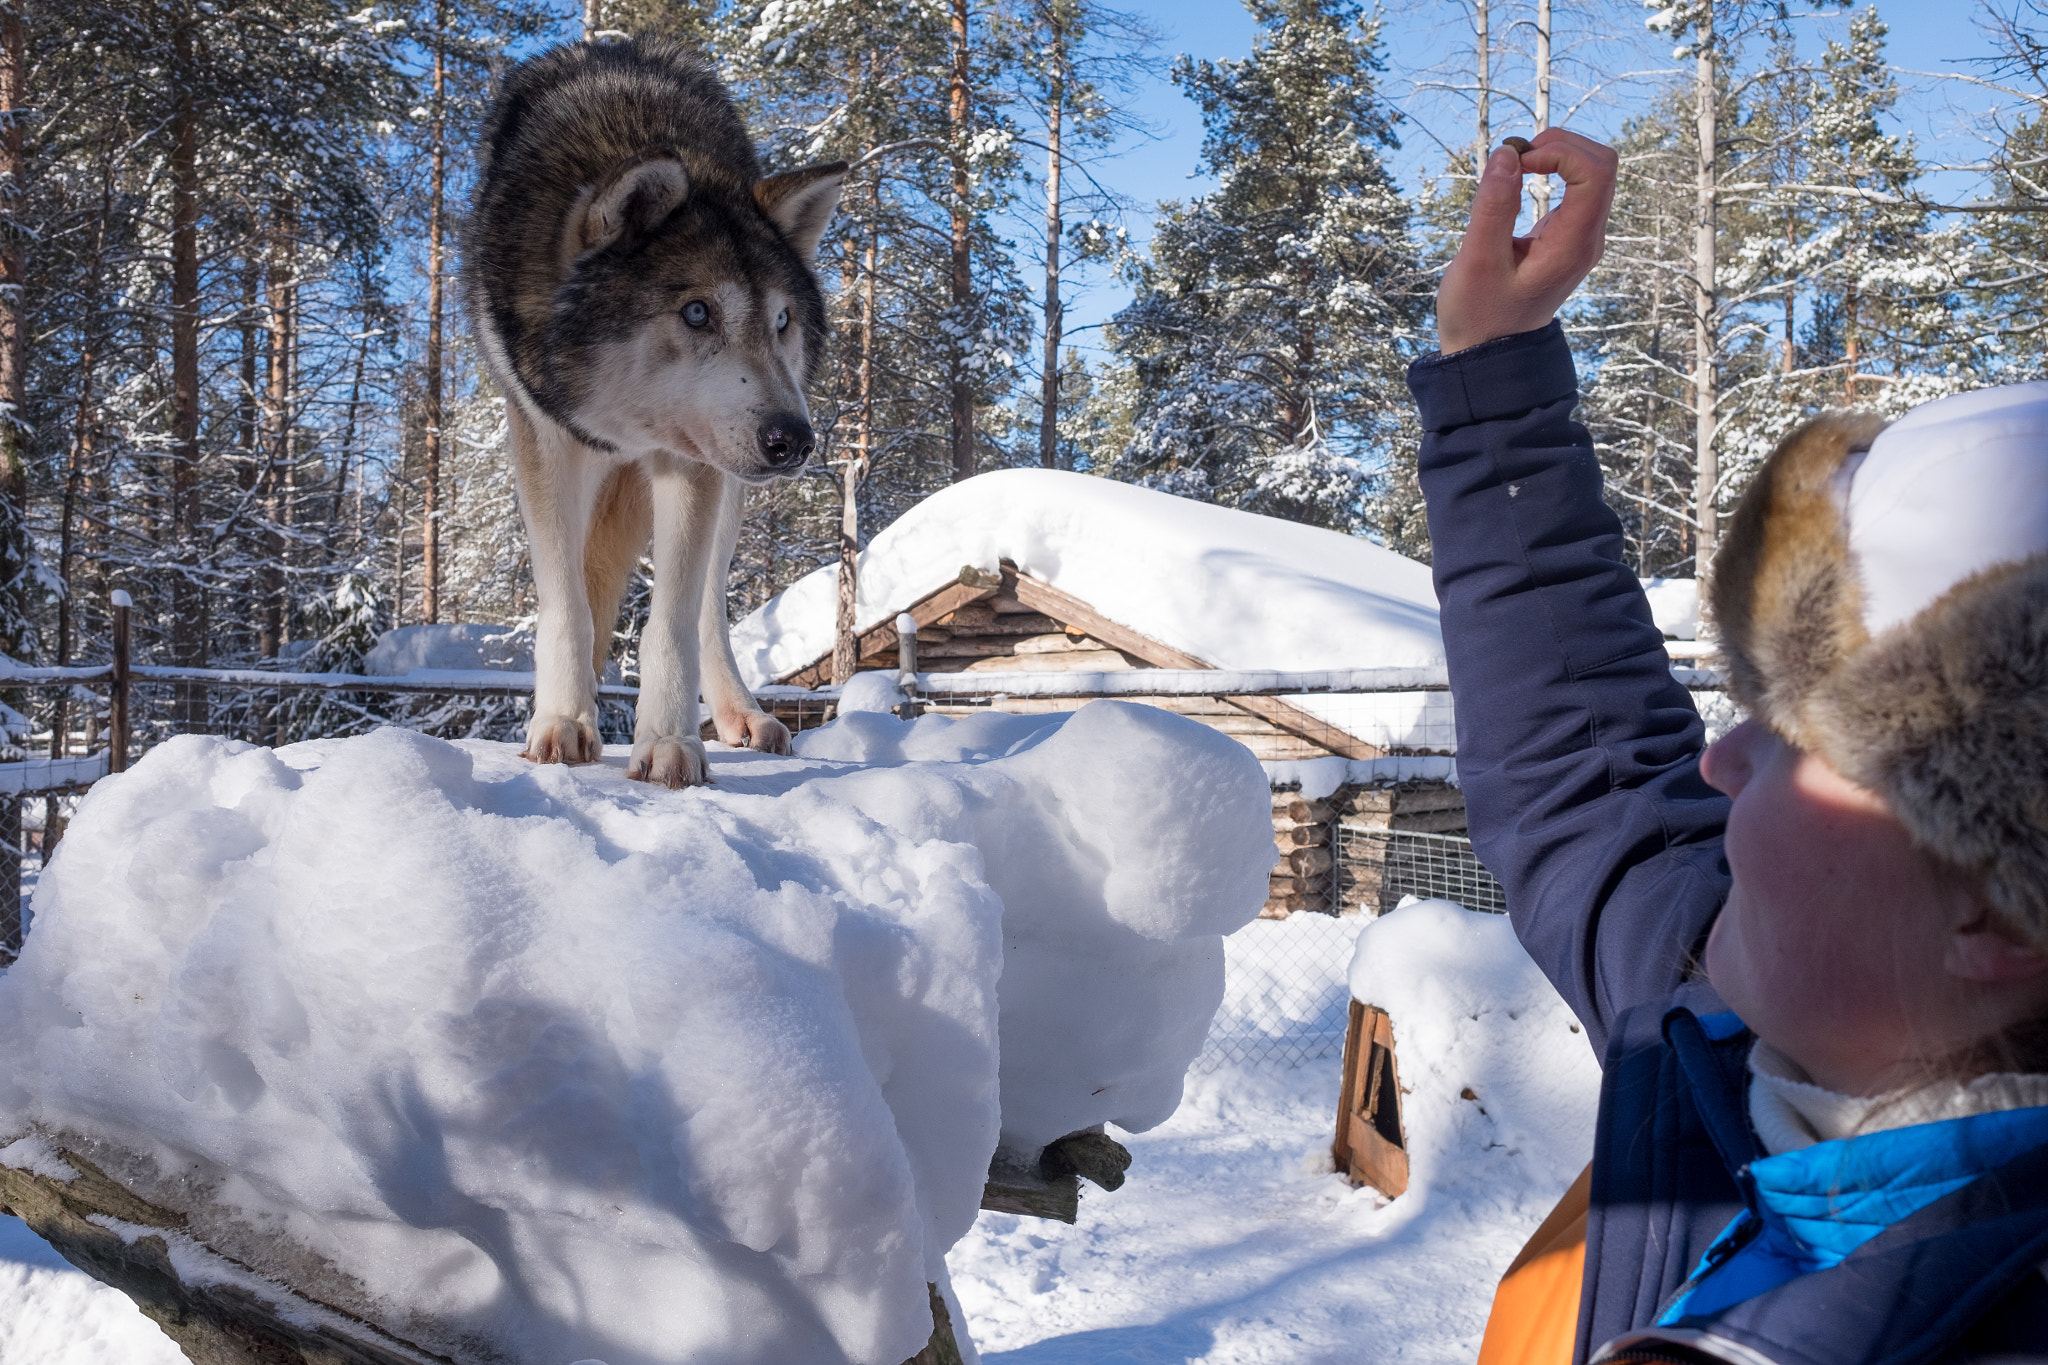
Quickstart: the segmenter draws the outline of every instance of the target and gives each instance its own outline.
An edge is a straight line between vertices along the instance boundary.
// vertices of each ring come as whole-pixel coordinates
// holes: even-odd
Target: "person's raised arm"
[[[1624,562],[1620,523],[1601,499],[1601,474],[1588,433],[1570,417],[1578,399],[1573,362],[1554,314],[1601,257],[1618,162],[1612,151],[1575,134],[1551,128],[1526,147],[1496,149],[1485,166],[1466,236],[1440,287],[1438,323],[1445,353],[1420,359],[1408,374],[1425,430],[1420,461],[1458,730],[1458,762],[1475,849],[1502,883],[1521,940],[1579,1014],[1599,1048],[1616,1012],[1675,989],[1727,891],[1719,838],[1727,804],[1697,773],[1704,730],[1685,690],[1677,684],[1638,580]],[[1563,201],[1524,238],[1513,234],[1525,173],[1557,173],[1567,182]]]
[[[1611,149],[1564,129],[1547,129],[1532,142],[1512,138],[1490,154],[1474,197],[1468,229],[1440,284],[1437,307],[1440,348],[1447,355],[1487,341],[1543,328],[1601,259],[1619,160]],[[1513,234],[1522,200],[1524,174],[1560,175],[1567,184],[1562,201],[1523,238]]]

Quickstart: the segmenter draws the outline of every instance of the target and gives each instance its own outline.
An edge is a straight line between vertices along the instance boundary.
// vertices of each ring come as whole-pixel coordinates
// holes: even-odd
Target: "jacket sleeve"
[[[1611,1020],[1632,1005],[1667,995],[1681,984],[1730,886],[1721,837],[1729,801],[1704,783],[1697,767],[1705,732],[1688,693],[1676,682],[1640,583],[1622,560],[1621,524],[1601,498],[1602,477],[1588,432],[1571,418],[1577,399],[1574,365],[1559,324],[1416,362],[1407,375],[1425,431],[1420,461],[1458,738],[1457,762],[1475,851],[1502,884],[1518,937],[1582,1021],[1601,1056]]]

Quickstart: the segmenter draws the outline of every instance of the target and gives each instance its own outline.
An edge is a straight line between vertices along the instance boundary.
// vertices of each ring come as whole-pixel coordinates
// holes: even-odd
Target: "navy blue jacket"
[[[1699,775],[1704,726],[1671,667],[1638,580],[1624,562],[1621,524],[1601,499],[1602,475],[1587,431],[1573,420],[1577,376],[1560,326],[1417,361],[1407,376],[1425,429],[1420,461],[1457,725],[1458,763],[1475,850],[1502,884],[1519,939],[1581,1019],[1603,1066],[1576,1362],[1657,1322],[1720,1233],[1756,1198],[1747,1166],[1764,1155],[1746,1117],[1748,1033],[1700,1023],[1725,1009],[1691,970],[1731,883],[1721,841],[1729,802]],[[1693,1342],[1711,1358],[1792,1365],[1912,1365],[2048,1347],[2048,1284],[2035,1269],[2048,1255],[2048,1149],[2027,1153],[1898,1223],[1841,1262],[1664,1335]]]

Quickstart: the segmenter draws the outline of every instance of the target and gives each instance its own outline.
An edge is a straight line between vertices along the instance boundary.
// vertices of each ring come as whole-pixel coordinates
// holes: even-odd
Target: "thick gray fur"
[[[652,547],[651,610],[639,653],[642,684],[628,775],[680,787],[709,779],[697,712],[700,688],[720,740],[787,753],[788,730],[761,710],[737,671],[726,625],[724,586],[747,484],[797,473],[814,444],[804,392],[823,354],[827,314],[811,261],[836,203],[844,163],[814,166],[765,179],[732,100],[707,65],[672,43],[634,41],[560,47],[512,71],[484,127],[476,192],[464,242],[463,290],[482,354],[508,397],[508,427],[538,601],[534,705],[525,752],[542,763],[597,761],[596,692],[627,578]]]
[[[585,392],[594,344],[632,330],[652,305],[680,295],[707,274],[773,280],[802,302],[794,319],[806,330],[812,372],[824,354],[825,302],[812,272],[757,204],[752,189],[761,176],[754,146],[725,87],[707,63],[676,43],[635,40],[560,47],[513,68],[487,119],[478,146],[479,172],[463,247],[463,282],[467,303],[502,379],[513,378],[536,407],[599,450],[611,444],[580,429],[574,413]],[[565,270],[576,251],[563,235],[580,203],[621,168],[652,155],[674,155],[691,177],[687,201],[651,233],[626,238]]]

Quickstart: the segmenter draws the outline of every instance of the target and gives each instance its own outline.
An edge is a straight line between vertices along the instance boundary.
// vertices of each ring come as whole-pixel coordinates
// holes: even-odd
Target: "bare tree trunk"
[[[78,398],[75,406],[60,513],[57,574],[65,589],[57,602],[57,667],[68,666],[72,656],[76,593],[72,580],[78,505],[85,470],[93,452],[93,407],[100,336],[97,331],[102,303],[100,291],[107,229],[111,214],[112,156],[109,152],[103,179],[103,191],[94,232],[94,244],[86,275],[84,314],[87,324],[78,364]],[[68,738],[68,692],[58,692],[52,719],[51,758],[65,756]],[[58,801],[52,796],[45,805],[46,858],[61,830]]]
[[[26,229],[15,217],[22,210],[26,171],[22,112],[27,108],[26,0],[13,0],[0,10],[0,142],[0,276],[0,651],[19,656],[27,652],[29,627],[26,612],[27,510],[25,388],[29,326],[26,293]]]
[[[1535,129],[1539,133],[1550,126],[1552,21],[1552,0],[1537,0],[1535,78]],[[1530,181],[1536,216],[1539,220],[1548,212],[1551,190],[1548,176],[1537,176]]]
[[[874,185],[873,210],[862,260],[856,441],[842,465],[842,504],[832,680],[841,685],[853,676],[858,664],[855,636],[859,533],[858,491],[871,466],[873,433],[873,377],[876,280],[879,227],[879,168]]]
[[[1045,238],[1044,329],[1039,445],[1040,465],[1049,469],[1057,467],[1059,396],[1059,348],[1063,327],[1063,302],[1060,291],[1060,254],[1063,229],[1061,193],[1063,120],[1066,70],[1066,35],[1058,0],[1049,0],[1048,12],[1051,40],[1051,71],[1047,115],[1048,147]]]
[[[1476,103],[1476,137],[1474,155],[1474,172],[1475,182],[1492,149],[1491,114],[1491,65],[1490,18],[1491,0],[1475,0],[1475,49],[1477,84]]]
[[[601,30],[602,19],[601,14],[601,0],[583,0],[582,13],[582,39],[587,42],[593,40],[595,35]]]
[[[284,484],[291,457],[292,404],[291,361],[294,345],[296,288],[295,215],[290,201],[281,201],[273,210],[273,236],[267,283],[269,322],[268,361],[264,405],[264,465],[260,482],[266,524],[262,537],[265,553],[259,576],[262,599],[259,618],[258,654],[267,660],[278,657],[283,637],[285,579],[283,570],[284,540],[281,530],[285,517]]]
[[[1703,578],[1710,567],[1718,542],[1718,458],[1714,443],[1716,432],[1718,322],[1717,315],[1716,242],[1718,196],[1718,83],[1711,7],[1706,7],[1697,39],[1696,112],[1697,159],[1693,274],[1695,318],[1694,325],[1695,455],[1696,459],[1695,510],[1697,525],[1694,560],[1695,574]]]
[[[950,365],[951,443],[954,482],[966,479],[975,472],[974,392],[968,352],[977,343],[971,265],[971,186],[969,156],[972,133],[970,95],[969,0],[951,0],[953,59],[949,106],[952,168],[951,201],[951,296],[953,319],[963,333],[951,339],[954,347]]]
[[[1639,576],[1650,577],[1650,553],[1654,528],[1653,516],[1655,477],[1658,443],[1656,425],[1660,398],[1656,386],[1661,367],[1661,354],[1664,290],[1660,281],[1652,290],[1649,354],[1651,369],[1648,391],[1645,400],[1644,421],[1646,440],[1642,477],[1642,499],[1639,515]]]
[[[202,508],[199,468],[200,383],[199,368],[200,297],[198,263],[198,73],[193,31],[199,21],[192,0],[184,0],[174,21],[171,126],[171,179],[172,183],[170,336],[172,356],[171,467],[170,530],[180,571],[173,574],[170,583],[171,655],[176,664],[197,667],[207,662],[208,595],[200,583]],[[194,684],[178,687],[175,711],[179,725],[188,730],[202,728],[206,718],[205,692]]]
[[[372,334],[366,309],[363,327],[363,336],[359,336],[333,492],[327,534],[330,546],[341,525],[348,486],[360,407],[360,400],[366,365],[367,347]]]
[[[405,625],[404,607],[406,582],[406,534],[403,482],[393,482],[390,504],[394,528],[394,559],[393,620],[395,625]]]
[[[253,489],[259,476],[261,432],[260,428],[259,387],[257,374],[258,336],[261,326],[258,262],[252,256],[242,264],[242,304],[238,317],[239,346],[238,413],[236,441],[242,463],[237,476],[244,490]]]
[[[1859,355],[1858,316],[1860,309],[1860,299],[1857,287],[1853,282],[1845,292],[1843,317],[1844,355],[1845,364],[1844,393],[1846,399],[1853,402]]]
[[[428,309],[425,378],[422,565],[421,619],[430,624],[440,620],[441,537],[440,533],[443,402],[443,350],[446,126],[445,77],[446,0],[437,0],[431,135]]]

